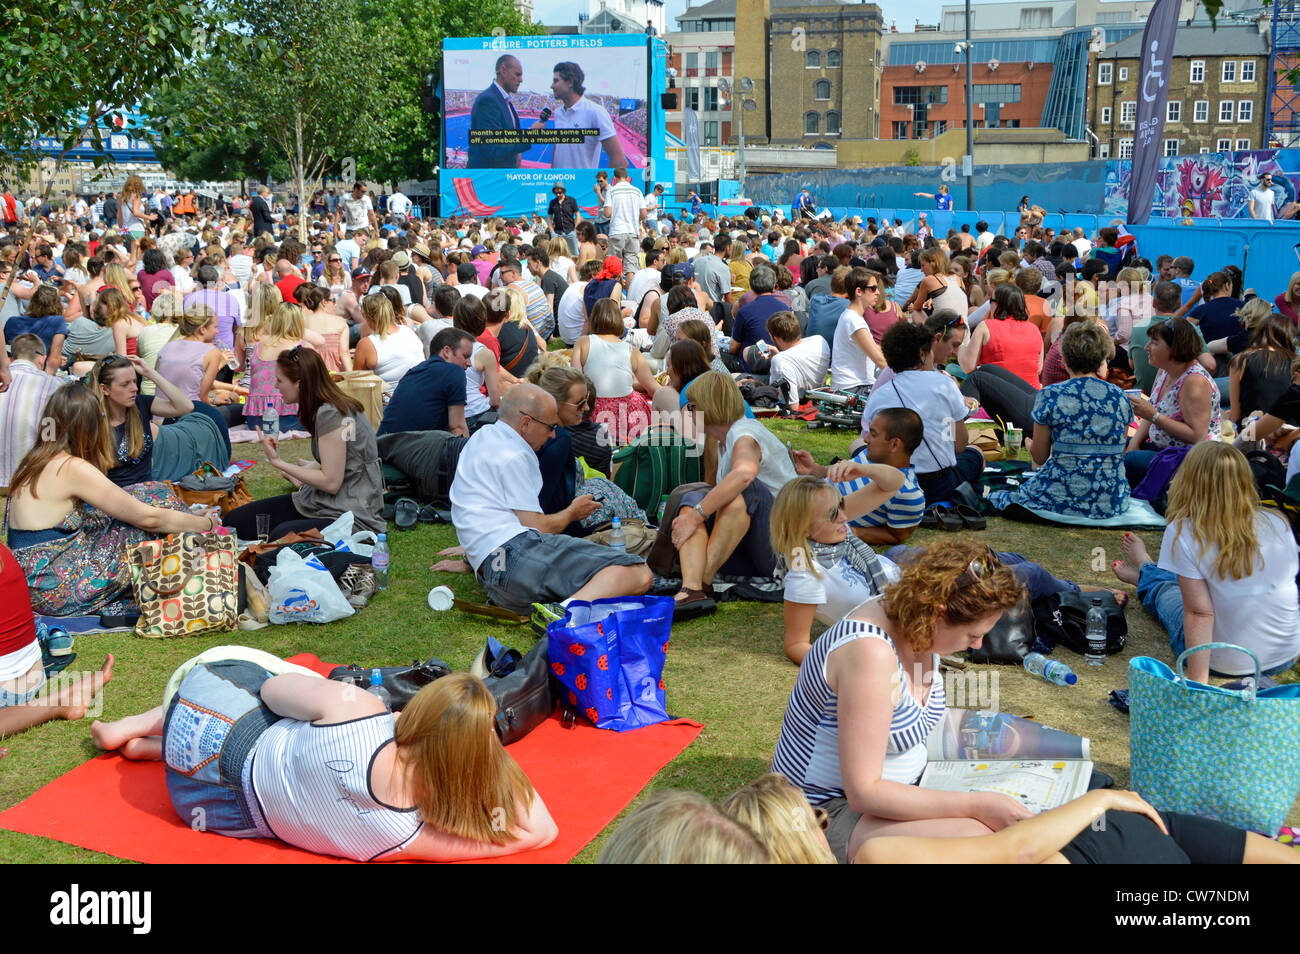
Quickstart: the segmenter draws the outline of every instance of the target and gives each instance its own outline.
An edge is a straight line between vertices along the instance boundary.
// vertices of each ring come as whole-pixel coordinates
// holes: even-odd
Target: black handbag
[[[1077,592],[1063,591],[1032,600],[1035,630],[1039,638],[1052,645],[1061,645],[1080,655],[1086,654],[1086,618],[1094,598],[1100,598],[1107,622],[1106,654],[1120,653],[1126,644],[1128,628],[1124,612],[1112,593],[1104,591]]]
[[[483,680],[497,701],[495,728],[503,744],[508,746],[522,738],[548,718],[554,710],[559,696],[559,688],[550,672],[547,651],[547,640],[542,638],[522,658],[516,650],[511,649],[494,659],[485,659],[489,675]]]
[[[1035,643],[1035,617],[1026,594],[1022,594],[1017,604],[1004,612],[995,625],[985,636],[979,649],[970,649],[967,654],[967,660],[976,663],[991,663],[1021,665]]]
[[[421,688],[452,672],[451,668],[439,657],[431,657],[423,662],[416,660],[408,666],[376,667],[363,667],[356,665],[338,666],[331,671],[328,678],[335,681],[351,682],[365,689],[369,687],[373,669],[380,669],[383,687],[390,693],[392,710],[399,713]]]

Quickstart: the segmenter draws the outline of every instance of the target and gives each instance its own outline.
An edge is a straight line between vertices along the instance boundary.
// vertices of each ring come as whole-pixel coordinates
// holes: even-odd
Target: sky
[[[892,0],[881,2],[877,1],[882,10],[886,25],[896,19],[900,31],[909,32],[918,17],[924,23],[938,24],[943,0],[914,0],[906,4]],[[587,3],[576,0],[534,0],[534,19],[548,25],[576,25],[578,12],[587,10]],[[675,18],[686,9],[687,0],[666,0],[666,18],[670,28],[675,30]]]

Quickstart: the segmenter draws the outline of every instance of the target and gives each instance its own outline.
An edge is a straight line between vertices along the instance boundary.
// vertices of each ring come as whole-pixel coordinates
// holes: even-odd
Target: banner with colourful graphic
[[[1272,174],[1275,199],[1274,216],[1279,219],[1286,214],[1300,192],[1300,149],[1213,153],[1159,158],[1150,215],[1172,218],[1250,218],[1248,194],[1257,187],[1263,174]],[[1106,173],[1103,214],[1128,218],[1129,197],[1133,182],[1133,163],[1128,160],[1109,160]]]

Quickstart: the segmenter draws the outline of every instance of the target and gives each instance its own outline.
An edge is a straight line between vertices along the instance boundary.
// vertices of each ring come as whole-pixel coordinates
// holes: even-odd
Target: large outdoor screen
[[[443,59],[443,168],[449,170],[587,170],[624,166],[641,170],[647,166],[647,52],[645,35],[574,36],[542,37],[489,37],[445,40]]]

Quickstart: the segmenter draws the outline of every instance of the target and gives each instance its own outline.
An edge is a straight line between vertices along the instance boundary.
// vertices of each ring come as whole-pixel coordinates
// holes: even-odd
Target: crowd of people
[[[587,219],[558,184],[545,216],[422,219],[398,192],[379,209],[365,186],[318,192],[301,215],[278,209],[267,186],[248,203],[155,205],[134,175],[116,195],[16,216],[0,225],[0,280],[13,280],[0,312],[0,485],[8,487],[0,593],[0,729],[80,716],[77,705],[39,707],[48,619],[91,614],[129,618],[134,610],[127,548],[163,534],[224,528],[242,541],[325,527],[350,512],[358,530],[387,530],[381,451],[436,431],[461,440],[448,493],[458,544],[437,567],[472,572],[494,605],[548,623],[571,601],[638,596],[676,577],[675,620],[712,614],[724,583],[775,581],[783,593],[783,651],[799,669],[768,775],[716,807],[684,792],[648,799],[608,841],[601,860],[841,861],[1116,860],[1141,849],[1233,861],[1289,859],[1266,840],[1187,816],[1160,815],[1131,793],[1101,792],[1034,819],[1011,798],[919,790],[925,738],[946,713],[939,657],[976,647],[1019,598],[1082,588],[1011,552],[996,553],[967,535],[920,549],[906,544],[918,526],[979,530],[984,453],[972,444],[971,421],[1023,431],[1034,469],[1016,485],[987,493],[986,513],[1023,511],[1095,525],[1123,515],[1137,487],[1169,520],[1156,561],[1131,533],[1114,573],[1167,630],[1172,652],[1224,640],[1255,651],[1268,674],[1291,670],[1300,654],[1297,542],[1284,518],[1262,506],[1244,450],[1263,450],[1283,468],[1300,469],[1300,363],[1296,356],[1300,272],[1257,294],[1232,264],[1201,274],[1187,257],[1146,259],[1119,228],[1055,233],[1028,209],[1013,235],[993,235],[984,221],[937,236],[926,223],[792,219],[755,210],[727,219],[666,207],[662,187],[645,194],[621,167],[597,177],[598,215]],[[493,700],[473,676],[441,678],[400,713],[260,652],[225,649],[177,672],[163,707],[94,728],[95,743],[131,758],[162,759],[187,780],[170,789],[177,811],[208,810],[209,828],[233,835],[270,835],[311,850],[363,859],[484,857],[546,845],[556,834],[548,809],[490,730]],[[232,444],[251,439],[295,490],[221,512],[185,507],[166,484],[208,462],[229,465]],[[760,416],[805,414],[809,392],[829,387],[863,402],[862,425],[830,467],[780,440]],[[184,762],[168,733],[225,732],[230,744],[272,755],[252,766]],[[339,811],[297,754],[339,745],[361,769],[337,781],[367,812]],[[657,563],[597,536],[616,516],[652,527]],[[1220,649],[1189,664],[1194,679],[1246,674],[1242,654]],[[382,394],[378,419],[339,382],[348,371],[375,375]],[[1131,815],[1130,840],[1105,841],[1086,825],[1104,809]],[[653,491],[617,477],[641,453],[657,456]],[[312,460],[281,457],[282,439],[310,437]],[[483,805],[508,806],[505,826],[487,824]],[[239,721],[261,704],[273,718]]]

